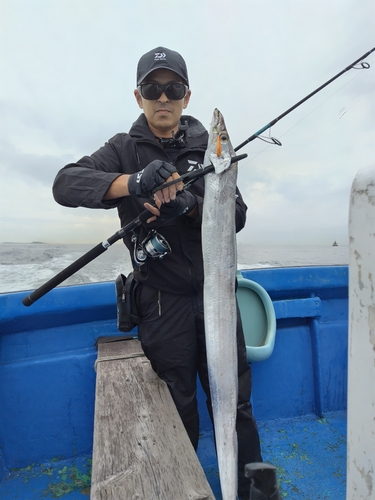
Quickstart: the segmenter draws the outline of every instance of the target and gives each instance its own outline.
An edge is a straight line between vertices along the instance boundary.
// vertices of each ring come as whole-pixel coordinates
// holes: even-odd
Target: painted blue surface
[[[117,336],[114,283],[98,284],[56,288],[29,308],[24,307],[20,301],[29,293],[0,294],[0,497],[29,499],[56,498],[56,492],[64,493],[63,499],[89,498],[85,484],[92,447],[95,377],[96,341],[101,336]],[[345,498],[346,403],[348,304],[348,269],[344,266],[334,267],[292,268],[243,271],[243,276],[256,282],[266,289],[274,304],[277,323],[276,341],[272,355],[264,361],[252,364],[254,414],[258,420],[264,458],[277,466],[280,484],[286,499],[330,498],[338,500]],[[202,436],[198,454],[215,493],[219,499],[217,468],[212,439],[212,431],[201,389],[198,390]]]

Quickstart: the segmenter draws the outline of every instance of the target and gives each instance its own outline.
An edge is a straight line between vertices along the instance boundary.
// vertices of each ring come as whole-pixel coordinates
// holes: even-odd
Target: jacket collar
[[[207,142],[207,132],[203,125],[198,120],[191,116],[186,115],[182,115],[180,121],[183,125],[186,121],[188,126],[186,133],[186,139],[193,138],[199,138],[203,141]],[[129,132],[129,134],[136,140],[142,140],[146,139],[150,140],[155,141],[154,135],[148,126],[146,118],[143,112],[133,124]]]

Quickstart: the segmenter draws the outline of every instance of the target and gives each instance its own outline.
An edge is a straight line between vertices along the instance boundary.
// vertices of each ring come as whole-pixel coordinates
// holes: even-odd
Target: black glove
[[[170,219],[174,217],[186,214],[192,211],[197,202],[196,197],[190,192],[186,190],[177,193],[176,198],[167,203],[163,203],[160,208],[160,217],[166,219]]]
[[[128,191],[131,196],[139,198],[149,198],[154,189],[164,183],[173,172],[177,172],[177,169],[172,165],[164,161],[159,160],[155,160],[150,163],[141,171],[130,175],[128,182]]]

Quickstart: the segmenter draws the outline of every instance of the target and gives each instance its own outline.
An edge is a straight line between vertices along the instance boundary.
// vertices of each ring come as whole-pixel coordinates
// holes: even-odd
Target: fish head
[[[205,166],[213,165],[215,169],[215,173],[219,174],[227,170],[231,165],[231,152],[232,148],[223,116],[219,110],[215,108],[209,132],[209,136],[207,148],[205,156]]]

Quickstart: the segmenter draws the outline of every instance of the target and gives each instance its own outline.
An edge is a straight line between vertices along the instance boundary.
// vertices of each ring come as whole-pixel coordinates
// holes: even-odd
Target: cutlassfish
[[[204,167],[213,165],[215,170],[205,176],[205,191],[202,224],[202,247],[204,266],[204,307],[206,343],[208,368],[220,481],[223,500],[235,500],[237,496],[237,446],[236,423],[238,383],[237,368],[236,314],[235,281],[237,261],[235,219],[237,170],[237,163],[230,163],[234,152],[230,141],[222,114],[215,108],[209,133],[208,145],[205,156]]]

